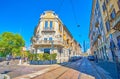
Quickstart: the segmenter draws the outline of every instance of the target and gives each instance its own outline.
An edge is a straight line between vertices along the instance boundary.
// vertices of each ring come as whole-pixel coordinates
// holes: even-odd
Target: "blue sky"
[[[35,26],[38,24],[39,18],[42,13],[47,10],[51,10],[55,11],[55,12],[66,26],[73,36],[81,45],[83,44],[83,40],[87,40],[85,41],[89,42],[88,35],[89,32],[90,18],[92,4],[92,0],[0,0],[0,33],[7,31],[15,33],[19,33],[23,36],[25,41],[26,41],[26,46],[29,47],[30,45],[30,38],[32,37]],[[77,25],[80,25],[80,27],[77,27]]]

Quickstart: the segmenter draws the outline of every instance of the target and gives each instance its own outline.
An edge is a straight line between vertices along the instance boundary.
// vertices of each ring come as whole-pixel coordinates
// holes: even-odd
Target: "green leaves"
[[[22,47],[25,45],[25,42],[22,37],[22,36],[18,34],[14,34],[10,32],[5,32],[1,34],[0,35],[0,52],[4,53],[5,55],[10,54],[14,55],[14,56],[18,54],[19,52],[20,54],[21,48]]]
[[[29,54],[28,58],[30,59],[28,60],[43,60],[41,61],[48,60],[56,60],[57,54],[55,53],[51,54],[45,53],[33,54],[31,54],[33,53]]]

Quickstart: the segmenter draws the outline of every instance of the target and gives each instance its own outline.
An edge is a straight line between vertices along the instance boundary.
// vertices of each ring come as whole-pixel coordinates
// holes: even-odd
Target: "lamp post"
[[[54,45],[53,44],[53,40],[51,40],[51,49],[50,53],[51,65],[52,63],[52,58],[51,54],[53,53]]]

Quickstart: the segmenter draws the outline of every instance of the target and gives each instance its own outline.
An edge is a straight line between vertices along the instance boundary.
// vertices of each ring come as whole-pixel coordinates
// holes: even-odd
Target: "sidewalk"
[[[116,75],[118,74],[117,71],[116,64],[112,62],[104,61],[100,61],[97,63],[95,64],[101,67],[105,70],[110,73],[110,75],[113,79],[117,79],[118,76]]]
[[[54,65],[53,65],[48,68],[41,70],[37,72],[25,75],[18,77],[12,79],[30,79],[42,74],[50,71],[59,67],[61,66],[56,64]]]

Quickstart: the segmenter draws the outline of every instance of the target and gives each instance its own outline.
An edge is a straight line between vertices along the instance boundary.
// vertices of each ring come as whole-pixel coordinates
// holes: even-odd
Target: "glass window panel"
[[[52,29],[53,23],[53,21],[50,21],[50,29]]]
[[[48,27],[48,21],[45,21],[45,29],[49,28]]]

